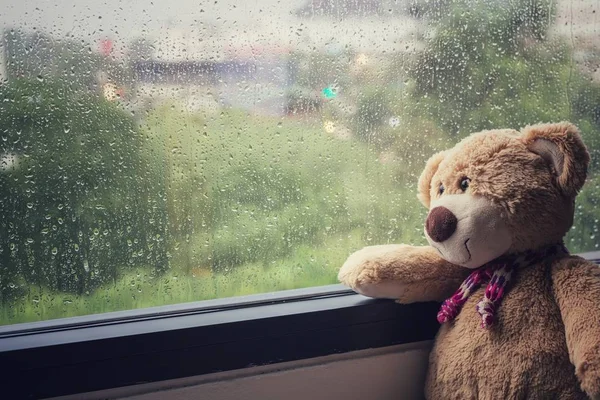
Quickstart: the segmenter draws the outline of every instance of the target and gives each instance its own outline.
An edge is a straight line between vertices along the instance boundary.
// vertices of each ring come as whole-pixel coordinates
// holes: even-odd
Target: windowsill
[[[355,294],[340,284],[321,287],[136,310],[0,327],[0,360],[3,398],[39,398],[74,394],[145,383],[162,381],[324,356],[339,353],[430,340],[435,336],[438,326],[435,316],[438,307],[436,303],[400,305],[391,301],[371,299]],[[582,254],[585,258],[596,261],[600,258],[600,252]]]
[[[3,397],[14,399],[60,396],[144,383],[195,376],[257,366],[432,339],[438,328],[435,318],[437,303],[427,303],[405,306],[389,301],[369,299],[353,293],[339,284],[323,287],[285,291],[277,293],[218,300],[68,319],[3,327],[0,331],[0,364],[4,370],[0,375],[5,382],[2,386]]]

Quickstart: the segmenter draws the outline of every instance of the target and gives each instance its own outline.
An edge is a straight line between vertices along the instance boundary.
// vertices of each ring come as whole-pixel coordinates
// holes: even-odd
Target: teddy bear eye
[[[470,179],[466,177],[462,179],[460,183],[460,187],[463,192],[466,191],[469,186],[470,182]]]
[[[438,189],[438,191],[441,196],[444,192],[445,188],[443,184],[441,182]]]

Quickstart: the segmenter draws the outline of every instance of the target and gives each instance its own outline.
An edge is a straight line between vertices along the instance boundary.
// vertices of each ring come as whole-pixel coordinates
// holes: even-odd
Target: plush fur
[[[497,323],[488,330],[481,328],[481,317],[476,311],[476,303],[483,297],[484,285],[471,295],[456,319],[441,326],[431,353],[425,395],[432,399],[600,399],[600,267],[575,256],[561,256],[516,271],[497,312]],[[482,232],[494,240],[494,226],[469,225],[482,211],[477,208],[452,206],[457,199],[487,201],[489,214],[501,219],[509,235],[504,254],[518,253],[560,242],[572,224],[575,197],[585,182],[589,156],[576,127],[568,123],[528,126],[520,132],[512,130],[485,131],[471,135],[451,149],[434,155],[427,164],[419,180],[419,199],[427,207],[447,204],[460,212],[479,213],[459,218],[454,236],[467,232]],[[432,246],[387,245],[367,247],[351,255],[338,273],[340,281],[366,296],[395,299],[402,303],[425,301],[441,301],[451,296],[470,272],[497,255],[483,244],[464,243],[456,247],[446,247],[427,237]],[[444,252],[465,252],[479,261],[457,265],[447,261]],[[467,177],[470,181],[466,191],[459,183]]]

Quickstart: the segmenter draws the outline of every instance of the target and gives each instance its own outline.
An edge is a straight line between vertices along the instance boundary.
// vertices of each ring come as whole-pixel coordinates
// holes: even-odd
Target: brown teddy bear
[[[425,234],[430,246],[388,245],[366,247],[350,256],[339,272],[339,280],[365,296],[395,299],[402,303],[443,301],[437,318],[441,325],[431,352],[425,394],[428,399],[569,399],[600,398],[600,267],[581,258],[569,255],[563,244],[563,237],[572,225],[575,198],[586,179],[589,156],[576,127],[568,122],[525,127],[521,132],[510,130],[493,130],[472,134],[451,149],[434,155],[427,163],[418,183],[419,200],[430,210],[425,223]]]

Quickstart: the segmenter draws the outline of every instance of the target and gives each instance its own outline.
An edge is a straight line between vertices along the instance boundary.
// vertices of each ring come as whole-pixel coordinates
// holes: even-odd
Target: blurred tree
[[[500,127],[518,128],[531,123],[570,120],[578,125],[590,150],[600,148],[600,122],[596,105],[600,90],[600,86],[579,70],[572,60],[573,49],[558,39],[548,40],[547,31],[554,18],[553,3],[543,0],[513,0],[508,2],[492,1],[462,0],[454,4],[447,16],[434,23],[437,31],[428,42],[425,50],[418,58],[410,72],[413,84],[412,99],[419,104],[420,114],[436,122],[453,137],[461,137],[475,131]],[[600,153],[594,150],[592,154],[592,171],[597,171],[600,166]]]
[[[43,80],[47,79],[58,80],[75,89],[83,89],[94,90],[102,94],[102,88],[98,85],[104,80],[121,87],[131,81],[130,71],[109,56],[103,55],[94,50],[87,43],[71,40],[59,40],[41,32],[28,33],[18,29],[6,29],[3,33],[2,39],[4,46],[7,75],[9,79],[18,79],[23,78]]]
[[[164,186],[155,170],[144,159],[142,138],[129,115],[95,93],[75,89],[70,82],[43,80],[13,79],[0,89],[0,136],[0,154],[5,162],[0,172],[0,301],[6,302],[16,295],[20,286],[39,285],[50,289],[82,294],[105,282],[115,281],[123,270],[135,266],[152,266],[158,273],[168,267],[165,242]]]
[[[358,139],[368,143],[374,144],[377,148],[382,149],[386,148],[392,143],[394,138],[390,131],[386,127],[389,119],[392,115],[391,106],[394,100],[393,94],[383,88],[378,87],[374,88],[367,88],[358,95],[356,111],[352,117],[355,135]]]
[[[557,117],[556,111],[561,110],[560,117],[568,117],[570,106],[564,78],[570,67],[569,50],[558,43],[546,41],[546,33],[553,14],[551,4],[543,0],[514,0],[505,2],[495,1],[462,0],[454,3],[445,17],[435,21],[435,34],[427,43],[426,49],[420,56],[411,72],[414,82],[413,98],[422,104],[422,109],[439,123],[452,135],[465,134],[482,129],[500,126],[517,127],[524,124]]]

